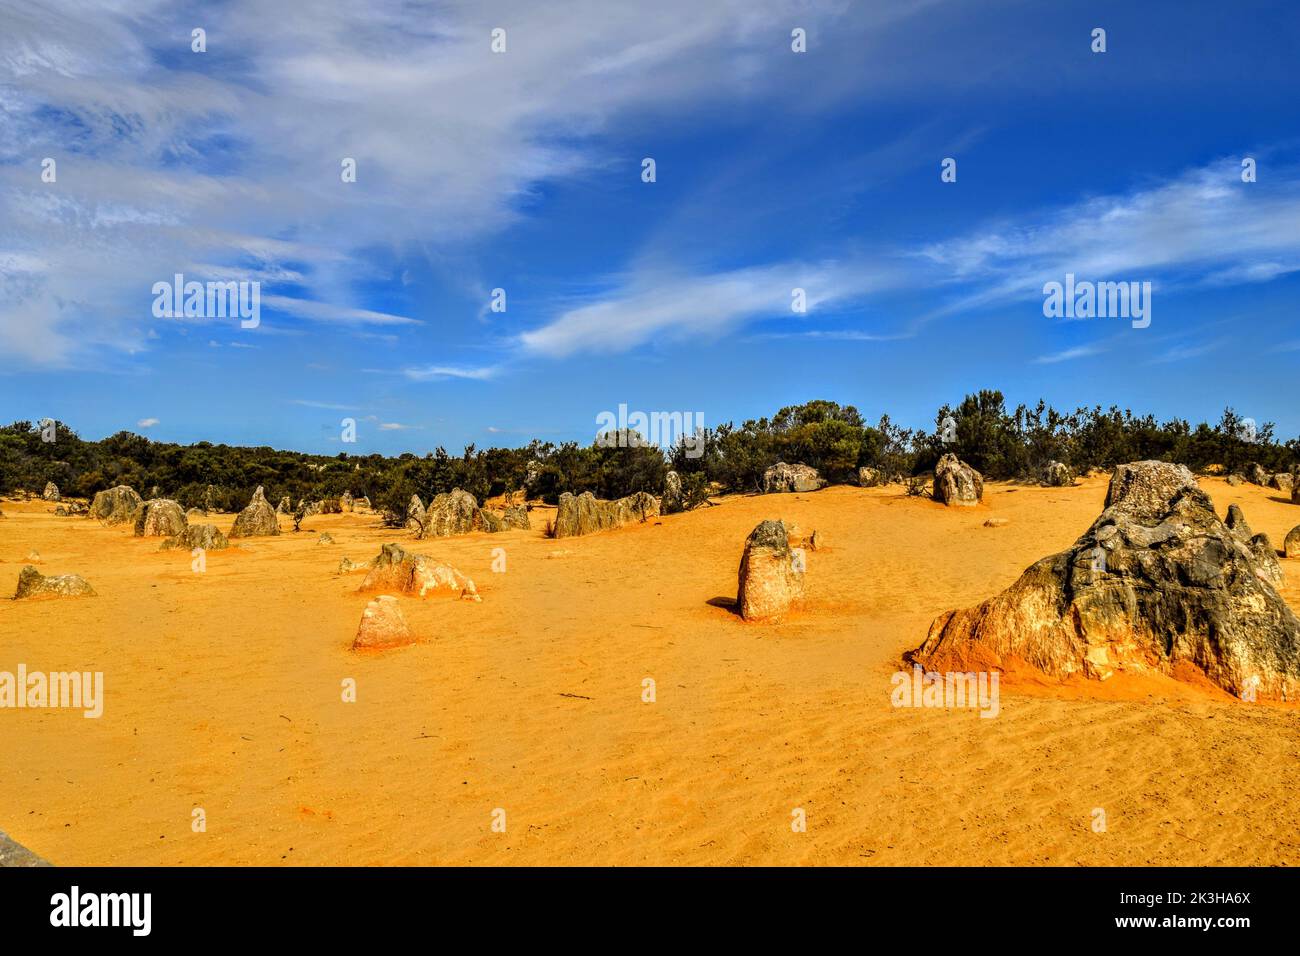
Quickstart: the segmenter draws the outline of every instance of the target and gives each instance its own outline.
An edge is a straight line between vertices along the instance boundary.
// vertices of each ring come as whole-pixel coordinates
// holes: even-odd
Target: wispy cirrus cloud
[[[813,265],[788,263],[706,274],[678,274],[653,268],[630,276],[604,296],[564,312],[545,325],[522,334],[518,341],[525,351],[549,357],[562,357],[580,352],[599,353],[621,352],[656,341],[680,341],[692,337],[715,338],[753,320],[777,318],[800,319],[804,315],[793,310],[794,290],[802,290],[808,315],[853,301],[870,292],[896,287],[901,277],[877,262],[830,262]]]

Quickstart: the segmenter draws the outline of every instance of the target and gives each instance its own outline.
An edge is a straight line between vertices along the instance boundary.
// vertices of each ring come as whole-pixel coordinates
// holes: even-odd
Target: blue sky
[[[1010,402],[1111,406],[1212,422],[1227,405],[1291,438],[1299,434],[1297,292],[1300,288],[1300,14],[1286,4],[826,2],[507,3],[136,2],[0,4],[0,420],[60,418],[90,439],[128,428],[161,440],[262,444],[320,452],[395,452],[593,438],[597,414],[619,408],[700,412],[707,424],[755,417],[810,398],[831,398],[912,426],[931,427],[936,407],[981,387],[1001,388]],[[262,324],[242,330],[237,320],[154,318],[152,287],[179,272],[191,280],[244,279],[261,282]],[[1151,282],[1152,324],[1044,318],[1042,286],[1069,273],[1086,280]],[[357,419],[357,443],[340,443],[342,418]],[[357,182],[340,181],[341,158],[357,159]],[[808,312],[791,312],[791,288],[806,289]],[[207,53],[191,52],[192,28],[207,30]],[[957,182],[940,182],[943,158],[957,159]],[[492,288],[506,290],[506,312],[487,309]],[[1242,158],[1257,160],[1257,182],[1241,182]],[[506,29],[506,53],[490,51],[492,28]],[[642,158],[655,158],[657,182],[641,182]],[[807,53],[791,51],[793,28],[807,30]],[[41,182],[43,158],[57,160],[57,181]],[[1106,53],[1091,52],[1093,28],[1106,29]]]

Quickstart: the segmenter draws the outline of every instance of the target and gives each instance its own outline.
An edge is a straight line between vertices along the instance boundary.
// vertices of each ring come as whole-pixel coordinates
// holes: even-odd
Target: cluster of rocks
[[[75,574],[52,576],[44,576],[33,566],[25,565],[20,573],[14,600],[36,597],[62,597],[95,596],[96,592],[84,578]]]
[[[807,465],[779,462],[765,470],[763,478],[763,493],[781,493],[810,492],[819,490],[828,483],[821,478],[816,470]]]
[[[790,531],[782,521],[765,520],[755,527],[746,540],[738,573],[737,609],[745,621],[770,621],[778,619],[804,596],[805,561],[789,545]]]
[[[597,499],[589,491],[576,496],[567,492],[560,495],[554,529],[555,538],[577,536],[619,527],[636,522],[642,522],[660,514],[660,502],[656,497],[646,492],[639,492],[623,498],[611,501]]]
[[[933,499],[948,506],[974,506],[982,500],[983,480],[979,472],[953,454],[947,453],[942,456],[936,466],[933,481]]]
[[[160,544],[159,550],[183,549],[191,551],[197,548],[206,551],[229,549],[230,545],[229,538],[213,524],[190,524],[179,534],[168,538]]]
[[[82,517],[89,514],[89,510],[87,506],[81,502],[68,500],[58,506],[54,511],[55,515],[61,517]]]
[[[1251,689],[1259,695],[1294,701],[1300,676],[1300,621],[1276,591],[1276,557],[1264,536],[1252,535],[1239,508],[1220,521],[1211,501],[1185,467],[1155,460],[1119,466],[1111,478],[1103,513],[1068,550],[1038,561],[1004,592],[973,608],[947,612],[935,620],[925,641],[909,655],[914,662],[935,671],[998,669],[1009,659],[1019,659],[1060,678],[1075,673],[1105,680],[1118,669],[1171,673],[1178,663],[1197,666],[1212,682],[1236,695]]]
[[[475,496],[460,489],[454,489],[450,492],[435,495],[426,508],[418,495],[413,495],[407,507],[405,526],[415,532],[416,538],[444,537],[478,531],[494,533],[512,529],[530,529],[527,507],[521,504],[509,505],[502,516],[479,506]]]
[[[380,554],[368,565],[369,571],[360,588],[361,592],[374,591],[396,592],[420,597],[439,592],[457,595],[464,600],[480,601],[473,581],[448,564],[438,561],[427,555],[410,553],[394,542],[382,546]]]

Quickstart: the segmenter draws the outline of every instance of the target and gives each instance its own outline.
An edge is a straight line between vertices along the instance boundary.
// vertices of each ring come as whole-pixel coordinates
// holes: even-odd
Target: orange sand
[[[157,542],[84,519],[55,518],[46,502],[4,503],[0,529],[0,588],[11,594],[26,552],[38,549],[44,574],[80,572],[100,591],[97,598],[0,603],[0,670],[104,670],[106,714],[96,721],[68,711],[0,710],[0,829],[55,863],[102,865],[245,864],[1007,864],[1098,865],[1295,864],[1300,862],[1300,714],[1295,707],[1241,703],[1211,688],[1159,678],[1065,683],[1013,676],[1003,687],[1000,715],[890,707],[890,676],[941,610],[975,603],[1011,583],[1031,561],[1069,545],[1101,511],[1104,478],[1063,490],[991,483],[979,508],[951,509],[889,489],[832,488],[816,494],[724,498],[720,506],[591,537],[548,541],[538,529],[419,543],[475,579],[483,602],[402,598],[403,613],[424,642],[404,649],[358,655],[348,649],[368,596],[356,593],[363,575],[336,575],[339,558],[370,559],[385,540],[410,540],[359,514],[309,517],[307,532],[241,542],[237,550],[209,553],[206,574],[192,573],[188,552],[156,552]],[[748,626],[727,608],[745,535],[767,516],[824,534],[828,547],[808,555],[809,604],[781,625]],[[1278,545],[1300,514],[1279,492],[1203,479],[1222,514],[1233,500]],[[1300,600],[1300,561],[1284,561],[1291,605]],[[356,678],[359,702],[342,703],[341,680]],[[191,832],[192,808],[205,808],[207,833]],[[807,833],[791,832],[791,810],[807,811]],[[642,703],[643,678],[656,680],[657,702]],[[491,572],[495,547],[506,549],[507,572]],[[1107,832],[1092,832],[1093,808],[1106,810]],[[490,829],[496,807],[506,809],[506,833]],[[981,527],[994,514],[1011,519],[1005,528]],[[318,546],[323,529],[338,543]]]

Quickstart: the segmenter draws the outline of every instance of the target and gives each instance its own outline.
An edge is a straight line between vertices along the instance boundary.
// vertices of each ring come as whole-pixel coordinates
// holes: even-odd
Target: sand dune
[[[1300,839],[1288,822],[1300,815],[1300,708],[1240,702],[1213,688],[1161,678],[1060,683],[1014,674],[1003,684],[1000,715],[890,707],[890,676],[940,611],[976,603],[1009,585],[1030,562],[1068,546],[1100,512],[1107,481],[1096,477],[1070,489],[988,484],[982,505],[958,511],[887,488],[833,488],[810,494],[724,498],[720,506],[587,537],[547,540],[538,529],[414,542],[365,515],[320,515],[303,521],[310,532],[241,540],[193,574],[188,554],[89,520],[53,517],[48,502],[5,503],[0,528],[0,585],[11,594],[26,553],[38,549],[44,574],[82,573],[99,597],[0,603],[0,669],[103,670],[106,713],[96,721],[68,711],[0,711],[0,829],[55,864],[452,864],[1223,865],[1300,863]],[[390,539],[450,563],[474,579],[483,601],[400,599],[420,644],[366,654],[349,650],[364,606],[360,575],[335,574],[341,556],[369,560]],[[783,518],[829,543],[808,558],[808,604],[781,624],[747,625],[728,607],[744,537],[763,518]],[[1278,545],[1300,515],[1277,491],[1202,478],[1221,515],[1233,501]],[[1285,561],[1288,603],[1300,608],[1300,560]],[[342,703],[340,684],[355,677],[358,702]],[[791,832],[792,809],[807,811],[807,833]],[[204,808],[208,832],[191,832],[192,808]],[[493,548],[505,548],[506,573],[493,573]],[[492,832],[493,809],[506,810],[506,832]],[[645,677],[656,681],[656,702],[641,701]],[[1105,809],[1106,832],[1093,832],[1093,809]],[[982,526],[993,514],[1010,519],[1005,527]]]

